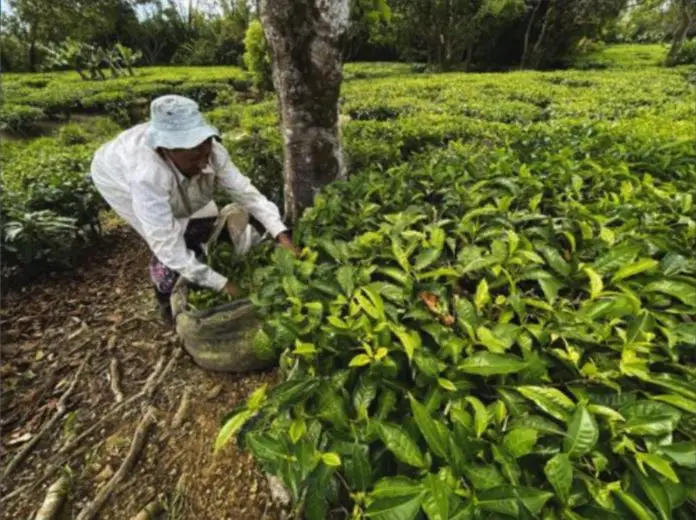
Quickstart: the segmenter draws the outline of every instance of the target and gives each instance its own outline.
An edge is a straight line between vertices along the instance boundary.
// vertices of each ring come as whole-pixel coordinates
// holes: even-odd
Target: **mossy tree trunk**
[[[344,175],[343,153],[339,133],[338,103],[342,76],[342,43],[349,24],[350,0],[261,0],[261,17],[272,58],[273,80],[275,89],[279,96],[284,153],[284,172],[285,218],[292,223],[297,222],[304,209],[312,205],[314,197],[322,187]]]

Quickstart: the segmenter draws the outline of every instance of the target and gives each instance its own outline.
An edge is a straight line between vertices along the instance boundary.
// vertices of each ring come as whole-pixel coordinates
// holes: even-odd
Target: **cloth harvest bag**
[[[260,359],[253,351],[253,339],[262,324],[255,314],[252,303],[247,299],[241,299],[209,309],[199,311],[189,308],[187,301],[189,283],[181,276],[174,288],[171,298],[172,311],[176,324],[176,332],[183,342],[184,347],[198,365],[204,369],[219,372],[245,372],[266,368],[275,363],[274,359]],[[223,229],[227,228],[236,252],[244,254],[264,239],[249,225],[249,216],[245,209],[237,204],[231,204],[221,209],[210,238],[204,247],[206,253],[214,246]]]

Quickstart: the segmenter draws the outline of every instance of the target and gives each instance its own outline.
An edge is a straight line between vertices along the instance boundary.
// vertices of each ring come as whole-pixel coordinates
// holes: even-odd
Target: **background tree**
[[[284,173],[285,217],[291,222],[296,222],[304,209],[310,206],[318,189],[343,175],[343,155],[338,126],[338,101],[342,76],[342,42],[348,28],[350,9],[349,0],[262,0],[260,5],[261,17],[272,58],[273,82],[279,97],[284,151]]]
[[[28,69],[34,71],[38,69],[40,58],[40,46],[60,42],[69,37],[78,41],[90,41],[102,35],[113,31],[117,13],[126,9],[129,4],[123,0],[9,0],[9,5],[14,18],[11,25],[16,34],[26,42]]]
[[[677,23],[674,29],[673,34],[671,47],[666,60],[669,65],[674,64],[679,53],[685,41],[690,30],[696,22],[696,0],[674,0],[675,8],[677,12]]]
[[[571,55],[578,42],[585,38],[596,38],[606,25],[616,20],[627,6],[627,0],[531,0],[528,5],[529,18],[525,35],[525,43],[521,63],[522,68],[536,68],[560,65],[564,59]]]
[[[395,39],[394,34],[390,29],[392,17],[392,10],[386,0],[350,0],[350,23],[344,41],[344,59],[351,59],[361,57],[368,60],[372,52],[382,53],[380,57],[385,57],[389,59],[396,59],[398,55],[394,48]],[[376,48],[367,51],[371,47]]]
[[[244,40],[245,52],[243,57],[245,66],[250,73],[254,84],[257,89],[262,92],[272,90],[273,84],[271,68],[271,62],[267,42],[261,22],[257,18],[250,23]]]

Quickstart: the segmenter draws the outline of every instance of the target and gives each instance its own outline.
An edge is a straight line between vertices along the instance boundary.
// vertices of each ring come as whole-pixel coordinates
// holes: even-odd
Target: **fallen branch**
[[[172,424],[173,428],[180,428],[186,418],[190,402],[190,390],[187,386],[183,391],[179,406],[177,410],[173,419]]]
[[[120,377],[118,367],[118,362],[116,358],[112,358],[110,363],[109,372],[110,387],[115,397],[116,402],[119,403],[123,401],[124,397],[122,392],[120,388]]]
[[[158,361],[153,371],[146,381],[140,393],[141,394],[150,396],[149,395],[154,391],[154,387],[158,380],[161,371],[164,365],[165,360],[165,356],[162,356]]]
[[[130,520],[151,520],[155,518],[164,511],[164,507],[159,499],[155,499],[149,503],[135,516]]]
[[[148,431],[155,421],[154,409],[149,406],[137,427],[132,440],[128,454],[115,474],[109,481],[98,493],[94,500],[85,507],[78,515],[76,520],[90,520],[95,518],[115,489],[124,479],[136,463],[139,456],[144,447]]]
[[[68,350],[68,355],[71,356],[73,355],[83,348],[88,345],[92,342],[94,338],[92,337],[88,337],[75,346],[69,351]]]
[[[101,415],[97,421],[75,438],[64,446],[58,451],[58,455],[64,454],[70,451],[78,445],[101,426],[101,424],[123,408],[145,396],[151,394],[154,390],[166,358],[163,355],[159,360],[150,376],[148,378],[141,391],[127,399],[115,405],[105,413]]]
[[[72,453],[71,457],[66,457],[58,462],[51,465],[46,469],[41,477],[32,479],[29,483],[25,484],[8,494],[2,495],[0,498],[0,503],[4,503],[18,496],[24,496],[45,483],[58,469],[63,467],[68,462],[69,458],[81,455],[91,450],[97,450],[106,442],[102,440],[95,445],[84,445]]]
[[[0,496],[0,503],[4,503],[16,497],[32,491],[49,479],[57,470],[69,462],[72,458],[85,452],[91,446],[85,445],[83,441],[97,430],[102,424],[116,413],[148,394],[153,394],[155,388],[163,379],[167,372],[183,354],[182,348],[177,348],[173,353],[172,358],[163,370],[166,356],[162,356],[158,361],[153,371],[146,381],[141,391],[119,403],[115,404],[107,411],[92,425],[79,435],[61,447],[56,454],[56,457],[41,477],[7,494]]]
[[[176,348],[173,352],[171,358],[165,367],[160,373],[156,380],[150,387],[145,390],[146,395],[150,400],[154,394],[154,393],[157,388],[162,382],[169,371],[173,368],[176,363],[181,357],[183,353],[182,348]]]
[[[49,487],[43,502],[34,519],[35,520],[53,520],[57,515],[62,505],[68,490],[69,480],[65,474]]]
[[[88,355],[83,362],[77,371],[73,380],[67,389],[58,401],[55,414],[49,419],[41,429],[20,451],[10,462],[3,473],[2,481],[11,474],[12,474],[34,448],[42,437],[54,427],[67,411],[67,402],[79,379],[83,370],[91,356],[92,355]]]

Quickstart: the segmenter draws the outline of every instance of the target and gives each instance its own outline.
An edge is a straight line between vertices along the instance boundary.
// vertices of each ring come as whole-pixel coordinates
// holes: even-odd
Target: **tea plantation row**
[[[40,74],[6,74],[3,78],[4,101],[0,111],[0,126],[16,132],[28,132],[38,122],[46,119],[67,118],[77,113],[94,114],[108,114],[123,124],[130,124],[147,114],[147,102],[157,96],[169,93],[176,93],[193,98],[205,108],[210,108],[214,102],[221,104],[236,103],[239,94],[250,94],[251,82],[246,72],[236,67],[209,67],[203,68],[181,67],[151,67],[138,69],[136,77],[127,77],[98,81],[83,81],[76,72],[67,72]],[[347,64],[346,69],[346,79],[363,78],[408,72],[411,68],[405,64],[382,64],[378,66],[359,64]]]
[[[425,76],[346,84],[343,129],[353,177],[327,188],[295,229],[295,239],[304,249],[299,259],[280,249],[259,263],[251,278],[252,300],[265,321],[254,342],[259,355],[280,355],[283,383],[269,390],[263,386],[224,420],[216,447],[235,439],[271,473],[282,479],[304,518],[439,519],[690,519],[696,514],[696,355],[696,108],[688,70],[643,69],[618,72]],[[233,129],[226,137],[239,162],[269,189],[277,185],[279,142],[272,105],[213,110],[211,117]]]
[[[571,131],[602,132],[608,142],[617,138],[630,140],[627,161],[638,161],[654,147],[693,135],[695,111],[688,68],[664,69],[653,58],[632,69],[625,66],[626,51],[609,49],[605,54],[617,68],[604,71],[546,73],[411,75],[407,64],[347,64],[342,105],[342,129],[351,173],[378,167],[384,169],[406,162],[414,153],[460,140],[502,153],[526,142],[535,133],[553,141],[557,135]],[[4,148],[3,235],[0,239],[6,264],[31,265],[36,261],[69,262],[75,244],[91,237],[88,229],[98,227],[98,210],[103,206],[86,177],[92,151],[119,128],[104,119],[91,119],[84,123],[70,124],[61,129],[57,137],[28,141],[6,141]],[[121,79],[102,82],[83,82],[71,73],[47,75],[7,75],[5,96],[8,103],[37,102],[37,108],[50,111],[52,97],[63,98],[61,110],[92,96],[133,96],[136,88],[156,88],[149,95],[182,88],[190,94],[204,78],[220,90],[204,91],[212,107],[208,117],[225,132],[225,141],[240,167],[274,200],[281,202],[282,148],[277,123],[277,112],[273,101],[252,104],[230,103],[230,87],[226,83],[230,76],[241,77],[241,71],[214,68],[146,70],[133,80]],[[664,160],[689,161],[677,150]],[[34,89],[37,98],[21,97],[22,89]],[[595,151],[601,154],[606,143],[598,141]]]

